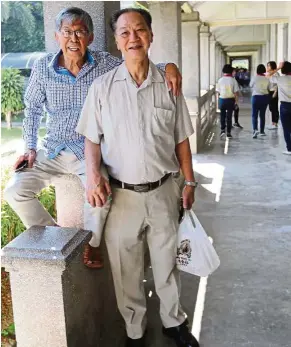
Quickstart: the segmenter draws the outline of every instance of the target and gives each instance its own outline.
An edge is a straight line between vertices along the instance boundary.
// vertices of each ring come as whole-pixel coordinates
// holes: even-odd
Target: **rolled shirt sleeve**
[[[83,106],[78,124],[75,131],[86,137],[87,139],[96,144],[100,144],[103,133],[101,113],[100,98],[100,92],[99,87],[101,78],[97,78],[93,83],[90,88],[87,95],[85,102]]]
[[[35,151],[37,147],[38,135],[38,131],[42,117],[44,113],[44,104],[46,99],[46,95],[44,85],[42,81],[41,70],[38,66],[38,62],[36,62],[33,67],[27,88],[24,97],[25,110],[24,111],[25,117],[23,123],[23,139],[25,143],[25,149],[35,149]]]
[[[175,128],[174,133],[175,141],[176,145],[182,142],[191,136],[194,132],[194,130],[191,119],[185,99],[183,95],[181,95],[177,97],[176,102],[176,113]]]

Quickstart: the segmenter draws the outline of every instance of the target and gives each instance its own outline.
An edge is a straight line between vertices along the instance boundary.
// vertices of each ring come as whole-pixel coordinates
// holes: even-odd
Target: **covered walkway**
[[[231,141],[219,139],[219,124],[212,128],[214,135],[210,144],[206,144],[199,155],[193,155],[194,168],[200,185],[197,191],[196,200],[194,209],[207,232],[213,239],[221,260],[221,267],[206,280],[186,274],[182,274],[182,301],[192,322],[194,310],[193,331],[197,337],[200,333],[201,347],[291,347],[291,286],[290,267],[291,221],[290,213],[291,199],[291,159],[281,154],[284,144],[281,129],[277,132],[268,131],[267,137],[253,140],[252,136],[249,97],[245,96],[242,104],[240,120],[245,129],[232,131],[234,137]],[[150,307],[148,346],[158,347],[175,346],[162,337],[160,330],[161,325],[157,310],[158,300],[154,293],[153,284],[149,273],[147,293],[151,295],[149,299]]]

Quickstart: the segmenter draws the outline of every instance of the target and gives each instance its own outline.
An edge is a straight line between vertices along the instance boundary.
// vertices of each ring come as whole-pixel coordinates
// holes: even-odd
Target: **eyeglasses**
[[[75,34],[78,38],[86,38],[84,37],[88,36],[88,31],[84,30],[77,30],[73,31],[69,30],[62,30],[60,31],[63,36],[63,37],[67,38],[71,37]]]

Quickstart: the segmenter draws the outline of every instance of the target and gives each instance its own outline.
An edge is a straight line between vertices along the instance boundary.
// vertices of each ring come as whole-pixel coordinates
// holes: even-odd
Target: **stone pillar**
[[[191,117],[192,122],[195,132],[189,139],[192,153],[197,153],[198,151],[201,130],[200,113],[200,107],[199,103],[200,95],[200,35],[199,26],[200,28],[199,14],[197,11],[189,14],[183,14],[182,31],[182,50],[183,82],[183,91]]]
[[[216,42],[214,35],[211,35],[210,40],[210,85],[215,86],[216,80]]]
[[[277,24],[271,24],[270,27],[270,61],[277,61]]]
[[[209,90],[210,88],[210,42],[209,38],[210,34],[209,30],[209,26],[205,25],[204,25],[200,27],[200,72],[201,86],[201,90]]]
[[[96,347],[119,346],[122,342],[124,333],[122,320],[118,314],[110,269],[108,267],[107,255],[104,269],[99,271],[92,270],[85,267],[82,262],[83,245],[89,241],[91,232],[80,229],[53,227],[32,227],[20,235],[2,249],[2,265],[10,274],[10,279],[16,336],[18,347],[46,347],[50,346],[59,347]]]
[[[216,81],[218,81],[218,80],[221,76],[221,71],[220,56],[221,58],[220,53],[220,46],[218,43],[216,46],[216,47],[215,65],[216,65],[215,69],[216,73]]]
[[[266,63],[270,61],[270,25],[267,25],[267,33],[266,48]]]
[[[118,50],[117,50],[113,34],[109,26],[109,20],[112,12],[120,9],[120,1],[78,1],[74,2],[62,1],[57,1],[55,2],[43,1],[44,20],[45,38],[46,52],[55,52],[58,48],[54,35],[55,31],[55,17],[64,8],[73,6],[81,8],[89,13],[92,18],[94,27],[94,41],[89,47],[94,50],[107,51],[116,56],[121,56]]]
[[[150,51],[150,57],[152,61],[156,63],[163,62],[171,62],[176,64],[182,72],[182,49],[181,40],[182,42],[181,33],[181,2],[164,2],[152,1],[147,3],[151,14],[153,22],[152,26],[154,35],[153,42]]]
[[[279,63],[283,61],[284,59],[284,23],[279,23],[277,26],[277,63]]]
[[[266,55],[267,56],[266,48],[266,44],[263,44],[262,47],[262,65],[263,63],[266,67],[267,66],[267,62],[268,62]]]
[[[288,29],[288,41],[287,39],[288,45],[288,55],[287,53],[288,59],[286,60],[291,61],[291,17],[289,18]]]

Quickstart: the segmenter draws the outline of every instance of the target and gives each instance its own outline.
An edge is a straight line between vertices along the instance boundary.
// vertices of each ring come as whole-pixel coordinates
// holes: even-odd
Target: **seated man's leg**
[[[49,185],[51,177],[57,174],[59,164],[54,160],[47,159],[45,156],[44,150],[38,150],[36,160],[32,168],[24,170],[14,174],[4,191],[4,198],[20,218],[26,227],[28,228],[34,225],[43,225],[41,226],[55,225],[56,223],[51,216],[38,200],[36,196],[41,190]]]
[[[103,268],[103,263],[101,254],[99,248],[104,227],[111,205],[111,201],[107,200],[106,204],[102,207],[92,207],[87,200],[86,193],[85,191],[84,216],[84,229],[92,231],[92,237],[88,245],[85,246],[84,259],[85,265],[91,268]],[[82,182],[86,190],[86,187],[85,162],[81,161],[76,169],[76,173]],[[105,166],[101,163],[101,172],[102,176],[108,180],[108,174]]]
[[[142,194],[127,190],[113,187],[113,197],[111,209],[105,228],[105,239],[108,251],[114,283],[117,302],[119,310],[125,321],[127,334],[130,339],[139,339],[143,337],[146,324],[146,301],[143,284],[144,274],[144,244],[143,235],[145,215],[145,204],[146,194]]]

